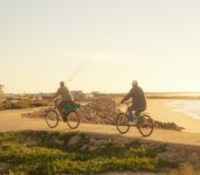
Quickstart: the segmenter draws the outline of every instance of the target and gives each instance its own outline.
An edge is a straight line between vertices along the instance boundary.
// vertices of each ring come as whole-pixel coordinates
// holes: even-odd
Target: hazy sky
[[[200,91],[200,0],[16,0],[0,0],[0,84],[5,84],[5,92],[9,93],[40,92],[55,92],[61,80],[67,80],[70,76],[81,64],[85,59],[101,45],[99,49],[88,62],[80,70],[67,85],[72,90],[76,90],[80,89],[86,92],[94,91],[108,92],[127,92],[131,86],[131,81],[136,78],[145,91]]]

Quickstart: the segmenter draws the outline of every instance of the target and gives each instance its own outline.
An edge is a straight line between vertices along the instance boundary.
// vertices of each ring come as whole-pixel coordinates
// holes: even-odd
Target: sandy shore
[[[200,146],[200,120],[194,119],[183,114],[174,112],[171,111],[171,106],[167,105],[170,100],[154,100],[150,99],[152,100],[148,100],[148,113],[152,116],[154,120],[157,120],[165,122],[174,122],[180,126],[181,126],[187,129],[184,132],[172,131],[167,130],[155,129],[153,133],[150,137],[146,138],[142,138],[138,131],[135,127],[132,127],[128,133],[123,136],[130,138],[141,138],[147,140],[169,143],[183,144],[196,145]],[[47,125],[45,119],[35,119],[21,118],[21,114],[24,113],[30,112],[34,110],[39,110],[37,109],[25,109],[21,110],[12,110],[0,111],[0,132],[5,132],[23,130],[37,130],[60,131],[70,131],[65,122],[60,122],[56,129],[50,129]],[[115,126],[106,125],[102,125],[86,124],[81,123],[77,130],[83,132],[87,132],[99,134],[112,135],[116,138],[123,135],[119,134]]]
[[[174,100],[164,99],[150,99],[146,102],[148,102],[148,107],[147,112],[152,116],[154,120],[157,120],[165,122],[173,122],[182,127],[186,129],[182,131],[185,132],[200,133],[200,119],[195,119],[183,113],[173,111],[173,107],[168,104]]]

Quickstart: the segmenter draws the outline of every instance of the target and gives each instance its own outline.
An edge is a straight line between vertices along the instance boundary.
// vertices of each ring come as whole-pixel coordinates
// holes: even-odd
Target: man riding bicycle
[[[130,125],[134,125],[136,122],[136,115],[138,115],[138,114],[146,109],[146,99],[143,91],[141,87],[138,86],[138,83],[135,79],[132,83],[132,87],[128,94],[123,98],[121,102],[122,104],[126,101],[132,97],[132,105],[127,108],[128,114],[128,124]],[[134,117],[133,115],[133,111],[135,111]]]
[[[60,86],[57,91],[50,100],[51,100],[59,96],[59,95],[61,96],[61,100],[59,104],[57,106],[58,110],[63,117],[64,119],[64,106],[68,104],[72,104],[73,103],[73,99],[71,94],[67,87],[65,85],[63,81],[61,81],[60,84]]]

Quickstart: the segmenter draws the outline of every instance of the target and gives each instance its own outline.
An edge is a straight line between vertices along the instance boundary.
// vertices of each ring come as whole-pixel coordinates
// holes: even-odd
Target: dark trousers
[[[133,105],[132,105],[127,108],[128,116],[128,121],[134,121],[135,120],[137,115],[141,112],[145,110],[146,109],[138,109]],[[133,115],[133,111],[135,111],[135,114],[134,112],[135,115]]]
[[[58,110],[63,117],[64,111],[64,106],[68,104],[72,104],[74,102],[70,101],[61,100],[57,106]]]

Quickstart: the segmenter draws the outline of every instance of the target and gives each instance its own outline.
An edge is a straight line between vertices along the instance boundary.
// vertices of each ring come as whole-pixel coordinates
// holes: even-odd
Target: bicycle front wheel
[[[130,127],[127,123],[128,122],[128,118],[127,114],[123,113],[120,113],[117,117],[116,122],[116,126],[118,131],[122,134],[123,134],[127,133]]]
[[[67,124],[71,129],[75,129],[79,126],[80,122],[80,119],[78,113],[74,111],[71,111],[67,116],[67,121],[66,119]]]
[[[59,117],[57,112],[53,110],[52,110],[48,112],[46,116],[46,122],[47,124],[50,128],[54,128],[58,125],[59,121]]]
[[[144,115],[140,116],[140,118],[138,122],[138,127],[137,125],[139,132],[140,132],[142,136],[147,137],[151,135],[153,131],[154,127],[154,125],[153,121],[149,115]]]

